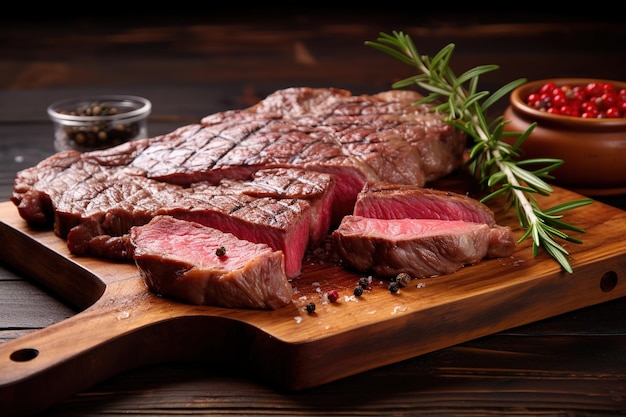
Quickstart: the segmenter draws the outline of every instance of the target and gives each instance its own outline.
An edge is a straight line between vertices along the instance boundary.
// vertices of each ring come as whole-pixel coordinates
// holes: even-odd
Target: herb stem
[[[419,54],[410,37],[401,32],[394,32],[390,35],[382,32],[377,42],[364,42],[368,45],[417,68],[418,74],[392,84],[394,89],[417,85],[429,93],[414,104],[435,104],[431,110],[447,114],[446,122],[463,131],[474,140],[466,166],[491,192],[480,201],[484,202],[502,194],[507,200],[508,206],[516,209],[520,224],[524,232],[518,243],[532,236],[533,257],[541,246],[568,272],[573,273],[572,267],[567,259],[568,252],[556,242],[555,237],[574,243],[583,242],[569,235],[564,230],[584,233],[583,229],[564,222],[560,213],[592,203],[592,199],[582,199],[564,203],[548,209],[541,209],[534,198],[536,194],[548,196],[555,190],[543,179],[551,179],[550,170],[559,167],[565,161],[550,158],[518,160],[518,150],[534,128],[534,123],[524,132],[514,133],[504,133],[505,121],[501,115],[491,122],[487,120],[486,114],[489,107],[527,80],[521,79],[509,83],[492,94],[477,90],[479,76],[499,68],[495,65],[487,65],[474,68],[458,76],[451,70],[449,63],[455,44],[448,44],[432,58]],[[517,137],[515,144],[511,145],[501,139],[505,136]],[[526,170],[527,166],[540,166],[533,171]]]
[[[502,162],[505,158],[498,148],[490,150],[488,149],[485,151],[491,153],[491,155],[486,155],[486,158],[494,161],[499,170],[505,175],[509,184],[511,184],[514,197],[518,202],[521,207],[521,210],[525,216],[528,224],[535,224],[539,221],[533,210],[532,206],[526,196],[521,190],[521,185],[517,178],[507,164]],[[470,120],[476,127],[476,137],[481,141],[488,143],[491,139],[489,133],[479,119],[466,110],[465,113],[465,117]],[[459,95],[463,101],[466,97]]]

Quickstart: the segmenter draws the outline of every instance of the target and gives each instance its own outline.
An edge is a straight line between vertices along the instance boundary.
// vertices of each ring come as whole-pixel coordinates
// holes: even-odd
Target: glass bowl
[[[548,82],[554,82],[558,87],[569,86],[585,86],[592,82],[611,83],[617,90],[626,88],[626,82],[581,78],[555,78],[527,82],[511,92],[509,105],[504,114],[504,119],[509,121],[505,126],[506,132],[524,132],[535,121],[537,125],[521,147],[523,159],[538,158],[556,158],[565,161],[562,166],[551,172],[554,177],[553,183],[589,196],[600,195],[612,195],[626,193],[626,118],[587,118],[550,113],[530,106],[527,101],[530,94],[536,92]],[[512,144],[515,139],[504,139]]]
[[[125,95],[104,95],[100,96],[72,98],[56,102],[50,105],[47,110],[48,114],[54,125],[54,145],[57,152],[70,149],[81,151],[88,151],[102,149],[118,145],[129,141],[147,137],[147,118],[151,111],[151,101],[141,97]]]

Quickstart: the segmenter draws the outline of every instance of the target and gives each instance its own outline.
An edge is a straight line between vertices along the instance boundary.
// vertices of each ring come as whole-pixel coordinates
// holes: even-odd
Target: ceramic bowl
[[[559,78],[533,81],[524,84],[513,90],[510,96],[510,104],[503,115],[508,122],[505,127],[505,131],[514,132],[524,132],[535,121],[537,125],[522,146],[522,158],[556,158],[564,160],[564,165],[551,172],[555,178],[551,183],[588,195],[612,195],[626,193],[626,118],[585,118],[577,116],[568,116],[549,113],[526,104],[528,96],[550,81],[560,87],[565,85],[576,86],[583,86],[593,82],[604,82],[613,84],[617,89],[626,88],[626,82],[580,78]],[[506,139],[511,144],[514,139]]]
[[[47,112],[54,125],[55,140],[54,144],[57,151],[72,149],[83,151],[103,149],[129,141],[147,137],[147,118],[151,111],[151,102],[143,97],[120,95],[104,95],[100,96],[73,98],[56,102],[48,107]]]

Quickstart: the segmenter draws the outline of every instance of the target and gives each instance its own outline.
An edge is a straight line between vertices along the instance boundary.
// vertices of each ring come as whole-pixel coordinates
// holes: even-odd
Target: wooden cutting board
[[[586,230],[585,234],[572,233],[584,241],[582,245],[563,243],[575,273],[567,273],[543,251],[534,259],[528,241],[518,245],[512,257],[487,260],[446,276],[415,280],[396,294],[389,293],[386,283],[374,277],[371,288],[358,298],[351,296],[361,274],[351,273],[320,255],[305,261],[302,275],[292,282],[296,290],[292,304],[276,311],[233,309],[187,305],[149,293],[134,265],[70,255],[63,241],[48,230],[29,229],[11,202],[0,203],[0,259],[46,286],[82,311],[76,315],[49,327],[0,345],[0,401],[3,413],[16,414],[36,412],[130,368],[169,361],[229,361],[246,363],[251,372],[280,387],[298,391],[493,333],[626,295],[626,212],[594,200],[593,204],[565,213],[567,221]],[[584,197],[558,187],[552,196],[538,200],[545,207]],[[518,237],[522,235],[514,212],[491,205],[500,224],[511,226]],[[334,303],[323,303],[320,297],[325,291],[337,289],[341,297]],[[308,314],[304,308],[309,300],[317,303],[316,313]]]

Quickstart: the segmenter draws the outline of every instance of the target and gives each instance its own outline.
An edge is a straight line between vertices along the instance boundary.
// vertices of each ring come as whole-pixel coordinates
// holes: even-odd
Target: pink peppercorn
[[[328,300],[332,303],[336,302],[338,300],[339,296],[338,292],[335,290],[331,290],[326,293]]]

